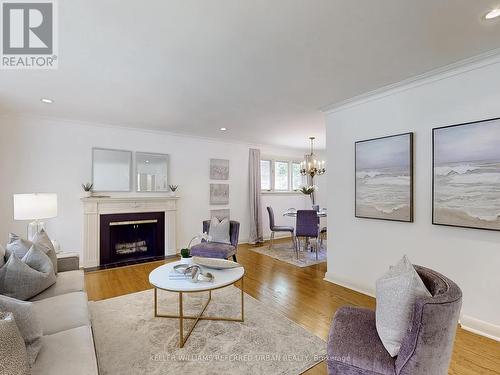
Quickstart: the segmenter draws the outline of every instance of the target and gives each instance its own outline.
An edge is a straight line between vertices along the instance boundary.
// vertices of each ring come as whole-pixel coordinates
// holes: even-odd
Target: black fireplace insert
[[[100,215],[100,265],[117,264],[153,258],[164,255],[165,247],[165,221],[164,212],[151,212],[147,213],[129,213]]]

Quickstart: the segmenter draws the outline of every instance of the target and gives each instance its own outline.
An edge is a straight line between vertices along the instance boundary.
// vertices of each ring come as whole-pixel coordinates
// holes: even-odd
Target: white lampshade
[[[34,193],[32,194],[14,194],[13,198],[14,202],[14,220],[38,220],[42,219],[53,218],[57,216],[57,194],[51,193]]]

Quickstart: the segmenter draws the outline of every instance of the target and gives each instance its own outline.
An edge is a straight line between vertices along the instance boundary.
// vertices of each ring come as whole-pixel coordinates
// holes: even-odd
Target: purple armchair
[[[239,237],[240,222],[230,220],[230,240],[231,244],[212,242],[208,242],[204,240],[199,244],[192,246],[190,253],[193,256],[217,258],[227,259],[231,257],[236,263],[236,255]],[[210,220],[205,220],[203,223],[203,232],[208,233],[210,226]]]
[[[375,312],[371,310],[352,307],[344,307],[339,309],[334,317],[328,339],[328,357],[327,362],[329,375],[447,375],[462,301],[462,292],[456,284],[442,275],[432,270],[415,265],[416,270],[433,297],[416,300],[411,327],[404,339],[398,356],[392,359],[380,340],[376,329]]]

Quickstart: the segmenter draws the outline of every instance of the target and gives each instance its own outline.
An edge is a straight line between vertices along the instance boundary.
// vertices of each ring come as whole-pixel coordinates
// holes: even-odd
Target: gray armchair
[[[375,323],[375,312],[371,310],[351,307],[344,307],[338,310],[334,317],[328,340],[328,374],[361,375],[447,375],[462,301],[462,292],[456,284],[442,275],[432,270],[415,265],[416,270],[433,297],[420,299],[415,304],[411,329],[404,338],[398,357],[392,358],[387,352],[379,338]]]

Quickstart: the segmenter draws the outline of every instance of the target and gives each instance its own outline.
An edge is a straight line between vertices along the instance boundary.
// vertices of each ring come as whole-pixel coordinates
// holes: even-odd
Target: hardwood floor
[[[326,263],[303,268],[296,267],[249,250],[250,245],[240,245],[238,252],[238,261],[246,268],[245,292],[269,306],[271,306],[326,341],[332,317],[337,308],[346,305],[374,308],[376,303],[373,298],[323,280],[326,269]],[[500,374],[500,343],[471,333],[459,328],[457,334],[449,375]],[[85,280],[89,300],[99,300],[149,289],[148,274],[161,264],[177,259],[86,273]],[[327,374],[326,363],[321,363],[305,373],[309,375]]]

